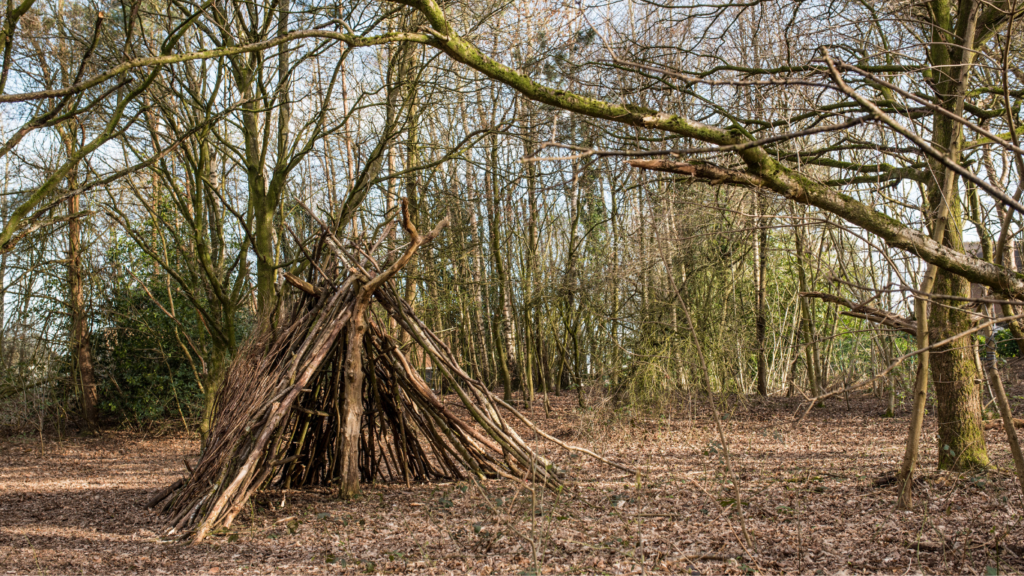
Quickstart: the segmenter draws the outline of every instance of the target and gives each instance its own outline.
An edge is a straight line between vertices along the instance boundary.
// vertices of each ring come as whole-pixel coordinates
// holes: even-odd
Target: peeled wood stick
[[[560,484],[553,478],[546,468],[538,468],[536,464],[537,460],[548,462],[537,455],[528,447],[523,444],[521,440],[512,439],[487,416],[481,412],[476,405],[469,398],[456,380],[452,378],[453,386],[457,394],[478,423],[501,445],[503,449],[528,470],[532,470],[544,479],[544,485],[560,486]],[[451,374],[443,363],[439,363],[441,368],[451,379]],[[526,457],[526,453],[530,454],[530,458]]]
[[[448,451],[443,443],[437,445],[438,438],[435,431],[430,427],[429,420],[423,419],[421,415],[410,412],[408,425],[413,429],[409,439],[416,447],[422,460],[424,467],[434,475],[439,477],[448,476],[454,476],[461,479],[461,475],[456,467],[450,466],[451,462],[448,455]],[[434,466],[431,462],[417,435],[418,430],[426,440],[427,444],[435,454],[439,465],[450,470],[451,474],[447,474],[434,470]]]
[[[464,479],[461,471],[456,462],[459,457],[459,453],[443,439],[435,426],[433,417],[434,411],[419,410],[415,404],[409,403],[412,407],[417,409],[411,411],[412,417],[417,421],[417,425],[425,434],[429,443],[437,455],[438,460],[449,470],[449,476],[453,476],[459,479]]]
[[[482,475],[478,461],[461,442],[448,426],[444,422],[436,412],[430,410],[429,415],[435,422],[452,446],[459,454],[463,460],[473,473],[478,475]]]
[[[481,384],[466,373],[456,363],[451,361],[449,349],[447,355],[441,353],[435,345],[438,339],[428,337],[429,331],[411,314],[411,310],[407,311],[408,303],[392,294],[386,294],[393,315],[401,326],[423,347],[440,366],[449,378],[456,380],[451,373],[459,375],[462,380],[467,383],[480,405],[486,410],[489,417],[500,429],[505,430],[506,426],[491,401],[489,392],[484,389],[485,393],[481,394],[477,388]],[[440,343],[441,347],[446,349],[443,343]]]
[[[516,430],[506,424],[505,419],[500,416],[494,403],[497,398],[476,380],[470,379],[467,384],[481,402],[486,402],[493,412],[494,419],[502,425],[502,431],[512,438],[530,454],[533,459],[540,461],[541,465],[545,468],[554,466],[552,462],[548,459],[536,454],[520,436]],[[562,472],[556,470],[557,475]],[[532,460],[530,466],[534,466]]]
[[[245,504],[263,484],[274,470],[274,467],[264,464],[261,472],[254,482],[251,483],[248,489],[241,498],[237,498],[225,515],[222,526],[226,528],[230,527],[236,517],[242,510]]]
[[[318,293],[313,285],[287,272],[283,272],[283,276],[288,283],[308,294],[317,297]]]
[[[491,403],[481,402],[489,412],[487,416],[478,411],[478,407],[470,399],[449,370],[448,362],[428,340],[418,326],[411,322],[404,315],[397,320],[437,362],[442,371],[452,380],[457,394],[478,423],[505,449],[513,453],[514,458],[530,469],[536,465],[530,463],[539,460],[546,465],[549,461],[533,453],[517,435],[511,439],[506,431],[514,436],[514,432],[507,428]],[[476,394],[472,387],[477,382],[467,376],[462,378]],[[530,453],[531,458],[526,457],[522,450]]]

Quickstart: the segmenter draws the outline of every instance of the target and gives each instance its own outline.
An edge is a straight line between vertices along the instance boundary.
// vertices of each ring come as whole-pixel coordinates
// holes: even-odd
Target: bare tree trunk
[[[758,373],[757,378],[757,390],[759,395],[768,396],[768,366],[766,356],[766,332],[767,324],[766,291],[767,258],[768,244],[768,229],[765,212],[767,202],[764,194],[757,190],[757,196],[755,200],[757,227],[755,246],[756,272],[756,328]]]
[[[980,390],[976,381],[979,376],[973,357],[973,347],[970,336],[964,336],[931,353],[932,377],[936,391],[940,468],[967,469],[987,467],[989,463],[981,421]],[[936,13],[936,29],[954,30],[958,44],[952,50],[939,41],[930,51],[931,61],[939,72],[935,81],[935,91],[940,105],[958,115],[963,113],[970,68],[975,56],[974,39],[979,13],[985,8],[981,2],[966,0],[959,5],[955,17],[948,7],[939,7]],[[949,217],[935,220],[934,227],[945,226],[943,245],[963,253],[963,212],[956,173],[935,161],[930,161],[931,169],[941,179],[927,188],[929,205],[944,206]],[[933,341],[940,341],[969,329],[975,320],[963,301],[949,301],[931,307],[929,322]],[[960,163],[963,140],[962,126],[945,115],[934,115],[932,140],[955,163]],[[934,290],[936,294],[960,297],[970,297],[970,283],[961,276],[939,269],[936,277]]]
[[[915,312],[917,320],[917,345],[920,353],[914,392],[914,400],[904,457],[898,478],[900,483],[897,505],[898,509],[908,510],[912,508],[913,500],[913,476],[919,455],[920,439],[925,409],[931,355],[929,349],[930,333],[927,297],[932,292],[937,275],[937,268],[933,265],[929,264],[919,287],[920,294],[915,300]],[[932,220],[931,239],[942,243],[947,230],[946,222],[949,212],[948,195],[939,195],[935,213]]]
[[[82,412],[87,428],[94,433],[99,430],[98,399],[97,383],[94,372],[85,306],[82,261],[81,220],[77,216],[69,219],[67,263],[69,291],[69,310],[71,325],[70,352],[73,364],[72,376],[82,389]],[[80,212],[80,196],[76,194],[68,198],[67,203],[69,216]],[[72,181],[71,187],[78,185]]]
[[[408,112],[407,136],[405,170],[413,170],[419,166],[419,113],[416,100],[417,96],[417,87],[415,82],[408,79],[413,73],[412,59],[415,53],[414,49],[409,49],[405,58],[402,63],[402,71],[400,75],[401,81],[410,83],[405,90]],[[414,225],[418,224],[419,218],[419,206],[420,202],[419,177],[417,171],[407,174],[405,183],[406,195],[409,207],[409,218]],[[406,271],[405,301],[415,310],[415,302],[417,291],[417,263],[413,260]],[[411,341],[411,336],[403,333],[402,343]]]
[[[203,383],[204,401],[204,408],[199,428],[201,447],[204,450],[213,426],[214,416],[216,412],[216,400],[221,387],[224,381],[230,361],[231,355],[230,349],[219,342],[217,338],[214,338],[211,353],[206,362],[207,369]]]
[[[537,312],[533,301],[539,273],[538,258],[538,226],[539,212],[537,196],[536,167],[532,162],[525,165],[528,202],[528,212],[526,258],[526,276],[523,312],[524,331],[526,336],[523,347],[524,357],[524,398],[527,408],[533,404],[535,393],[535,380],[542,378],[535,341],[540,339],[540,333],[537,327]],[[532,143],[528,142],[524,150],[526,157],[533,155]],[[533,135],[531,130],[527,135]]]
[[[503,399],[507,402],[512,401],[512,391],[516,378],[517,357],[514,335],[515,326],[511,306],[507,275],[501,249],[500,235],[502,227],[502,204],[499,196],[500,192],[497,174],[498,164],[498,152],[496,136],[492,136],[487,162],[488,170],[485,190],[488,196],[488,206],[490,241],[490,249],[497,276],[500,305],[500,322],[495,328],[495,343],[502,343],[497,346],[499,354],[498,370],[503,386]]]
[[[989,463],[981,421],[980,389],[976,381],[979,375],[974,361],[973,346],[970,336],[965,336],[931,353],[931,365],[936,394],[937,416],[939,427],[939,466],[943,469],[967,469],[985,467]],[[969,311],[945,303],[932,306],[929,322],[933,340],[938,340],[970,329],[974,322],[972,315]],[[939,270],[936,281],[935,294],[969,297],[969,282],[961,277]]]
[[[819,380],[819,372],[816,361],[817,355],[813,319],[807,297],[801,297],[800,302],[801,313],[803,318],[801,331],[806,340],[805,351],[808,378],[812,396],[818,396],[820,391]],[[795,230],[799,285],[802,292],[808,292],[805,268],[803,228],[799,227]]]
[[[82,395],[82,415],[87,429],[94,433],[99,431],[98,397],[97,383],[94,373],[84,296],[84,284],[82,260],[82,242],[81,217],[74,216],[81,211],[79,194],[73,194],[67,198],[68,224],[67,271],[68,277],[68,309],[70,324],[69,350],[72,366],[71,374]],[[69,158],[75,155],[78,147],[76,124],[72,122],[60,127],[58,131],[63,142],[65,152]],[[78,169],[76,167],[69,171],[67,179],[69,189],[74,190],[78,187]]]
[[[1013,418],[1012,413],[998,369],[998,361],[996,351],[996,344],[992,328],[990,325],[985,332],[986,354],[986,373],[990,386],[995,394],[999,411],[1002,419],[1014,462],[1019,484],[1024,493],[1024,457],[1022,453]],[[986,305],[988,316],[993,316],[993,304]]]

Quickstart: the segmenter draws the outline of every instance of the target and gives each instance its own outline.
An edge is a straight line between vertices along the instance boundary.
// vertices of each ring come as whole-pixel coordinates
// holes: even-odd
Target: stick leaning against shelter
[[[286,280],[298,290],[276,327],[264,321],[233,360],[217,402],[216,418],[206,450],[186,482],[151,504],[168,517],[167,535],[200,541],[215,530],[229,527],[255,492],[265,487],[334,486],[343,498],[357,495],[360,482],[480,478],[529,478],[552,488],[562,487],[561,472],[547,459],[535,453],[501,415],[497,401],[482,383],[467,375],[445,343],[427,328],[397,293],[391,278],[447,226],[447,218],[422,237],[408,218],[407,207],[403,201],[403,226],[410,240],[402,255],[376,275],[366,269],[379,269],[373,261],[362,267],[324,223],[305,280],[287,274]],[[465,414],[444,405],[427,385],[373,311],[393,318],[434,361],[463,403]]]

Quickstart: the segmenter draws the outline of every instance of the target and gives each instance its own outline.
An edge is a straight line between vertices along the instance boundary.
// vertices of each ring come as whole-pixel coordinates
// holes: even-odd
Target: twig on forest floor
[[[565,443],[551,435],[547,434],[512,406],[505,402],[498,396],[492,393],[491,395],[494,402],[508,410],[529,428],[542,437],[569,451],[573,451],[585,454],[615,468],[631,474],[636,474],[634,470],[605,458],[597,454],[590,450]]]

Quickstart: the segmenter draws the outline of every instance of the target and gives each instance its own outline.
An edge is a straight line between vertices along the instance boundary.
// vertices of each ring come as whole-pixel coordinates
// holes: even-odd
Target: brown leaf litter
[[[727,400],[724,424],[743,495],[742,509],[756,545],[748,548],[740,535],[736,503],[709,414],[699,405],[681,405],[674,414],[575,408],[576,397],[552,398],[553,413],[547,418],[538,402],[528,414],[544,429],[637,469],[640,475],[628,475],[525,434],[524,438],[569,473],[568,489],[557,494],[508,480],[404,485],[369,484],[357,501],[339,501],[328,490],[260,493],[231,528],[198,545],[160,540],[161,521],[143,508],[150,495],[182,476],[185,460],[195,463],[199,442],[184,434],[161,437],[111,431],[98,438],[0,440],[0,573],[13,574],[378,574],[408,573],[539,574],[950,573],[1024,573],[1023,504],[1012,474],[1012,463],[1002,430],[985,432],[996,470],[975,474],[936,472],[935,420],[926,421],[923,460],[914,511],[896,511],[896,489],[883,478],[902,459],[907,417],[882,418],[883,403],[871,397],[835,398],[794,428],[795,399]],[[1024,386],[1010,388],[1009,395],[1024,399]]]

